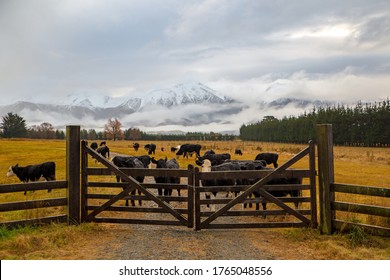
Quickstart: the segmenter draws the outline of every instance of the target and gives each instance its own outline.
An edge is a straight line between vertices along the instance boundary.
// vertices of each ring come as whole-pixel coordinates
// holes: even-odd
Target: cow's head
[[[167,168],[167,159],[165,156],[165,159],[163,159],[155,160],[153,156],[151,159],[152,164],[153,163],[156,164],[156,168]]]
[[[211,172],[211,167],[212,165],[210,160],[206,159],[204,160],[203,161],[201,166],[202,168],[202,172]]]
[[[18,167],[18,164],[14,165],[16,166],[10,166],[8,171],[6,175],[7,177],[16,176],[16,174],[14,170]]]

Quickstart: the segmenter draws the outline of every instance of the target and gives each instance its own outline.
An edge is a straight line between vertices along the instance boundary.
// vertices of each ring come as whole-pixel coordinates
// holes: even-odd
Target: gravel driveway
[[[106,233],[105,244],[98,249],[96,259],[137,260],[149,260],[153,259],[166,260],[199,260],[222,259],[232,259],[236,260],[245,259],[276,259],[273,255],[263,250],[257,246],[256,242],[260,241],[264,230],[206,230],[197,232],[192,229],[182,227],[162,226],[132,225],[109,225],[113,229]],[[264,246],[268,241],[263,238]]]

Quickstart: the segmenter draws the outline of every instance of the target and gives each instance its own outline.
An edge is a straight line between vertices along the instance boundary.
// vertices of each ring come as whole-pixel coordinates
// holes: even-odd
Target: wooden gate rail
[[[2,203],[0,203],[0,212],[9,212],[14,211],[36,209],[52,207],[63,206],[68,206],[68,199],[65,197],[61,197],[59,198],[37,199],[33,200]],[[49,182],[36,182],[17,184],[13,184],[1,185],[0,189],[0,193],[12,193],[28,191],[33,191],[55,189],[67,189],[67,181],[51,181]],[[60,215],[30,219],[17,220],[4,222],[0,222],[0,226],[4,226],[8,228],[12,228],[20,226],[48,224],[54,222],[66,222],[68,216],[65,214]]]
[[[348,212],[371,215],[376,216],[386,217],[390,217],[390,207],[378,206],[371,205],[337,201],[331,201],[331,209],[334,211],[339,211]],[[343,184],[331,184],[330,188],[331,192],[357,194],[368,196],[374,196],[379,197],[390,198],[390,188],[384,188]],[[368,231],[377,235],[387,236],[390,237],[390,228],[385,227],[354,222],[337,219],[336,216],[332,221],[332,230],[351,230],[352,228],[357,226],[363,228]]]
[[[287,227],[308,226],[317,227],[316,208],[315,170],[314,159],[314,145],[311,141],[308,147],[289,160],[278,168],[271,171],[241,171],[238,173],[233,171],[227,172],[204,172],[200,173],[198,168],[195,168],[195,195],[196,231],[205,228],[249,228],[272,227]],[[274,203],[282,209],[282,211],[298,218],[302,222],[269,224],[267,223],[231,224],[210,224],[219,217],[230,215],[230,209],[234,206],[245,202],[250,194],[256,191],[260,193],[261,197],[269,202]],[[200,211],[201,204],[207,203],[212,201],[202,201],[200,198],[200,193],[207,189],[200,186],[200,181],[210,179],[247,178],[248,180],[252,176],[261,179],[251,186],[245,188],[242,193],[235,198],[230,200],[226,200],[227,203],[220,209],[210,214],[207,214],[207,218],[201,222],[201,216],[205,213]],[[295,178],[310,177],[310,185],[303,188],[310,188],[311,197],[310,201],[311,205],[310,213],[312,214],[311,221],[304,216],[307,212],[302,212],[294,210],[283,202],[284,198],[283,199],[275,197],[265,190],[269,188],[266,184],[272,179],[286,176]],[[304,170],[306,176],[297,176],[300,170],[288,170],[286,169],[307,155],[309,155],[309,162],[310,170]],[[224,186],[220,190],[231,190],[231,188]],[[241,215],[241,212],[232,212],[236,215]],[[207,188],[208,191],[213,190],[213,187]],[[298,201],[290,198],[288,201]],[[284,189],[289,189],[287,185]],[[264,211],[263,214],[268,213]],[[223,203],[224,200],[219,202]],[[261,211],[255,211],[258,213]]]
[[[82,195],[82,218],[86,221],[105,222],[128,223],[135,223],[175,225],[193,226],[193,195],[192,180],[193,168],[191,167],[187,170],[155,169],[139,169],[119,168],[88,147],[86,142],[82,141]],[[188,218],[183,216],[184,211],[175,209],[169,204],[169,200],[174,200],[174,198],[167,199],[163,197],[157,196],[148,190],[149,184],[143,184],[138,182],[133,176],[141,176],[147,176],[188,177],[188,183],[187,187],[188,191]],[[121,199],[127,198],[137,199],[140,198],[150,200],[154,202],[158,205],[159,212],[169,214],[177,219],[175,221],[147,220],[97,217],[95,216],[104,211],[116,211],[121,206],[113,206],[113,204]],[[125,183],[112,183],[110,186],[125,188],[118,194],[106,198],[110,199],[99,207],[87,207],[87,199],[95,196],[87,193],[87,188],[93,186],[109,186],[105,184],[92,182],[92,186],[88,181],[88,175],[114,175],[119,176]],[[88,168],[88,154],[107,167],[107,169],[95,168]],[[135,189],[139,190],[144,196],[132,196],[128,194]],[[151,210],[147,208],[143,208],[144,212],[152,212],[157,210]],[[126,210],[124,206],[120,211],[131,212],[134,210]],[[162,188],[166,186],[157,184],[153,186]],[[88,210],[93,210],[89,214]],[[172,189],[177,186],[171,186]],[[182,200],[181,198],[176,200]]]

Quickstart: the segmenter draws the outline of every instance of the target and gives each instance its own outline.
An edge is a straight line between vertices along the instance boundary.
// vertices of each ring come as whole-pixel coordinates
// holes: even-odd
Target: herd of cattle
[[[202,155],[200,154],[201,150],[201,145],[197,144],[184,144],[180,146],[171,148],[171,152],[175,153],[176,157],[170,160],[166,158],[157,160],[150,155],[155,155],[156,149],[156,144],[148,144],[143,147],[147,150],[147,155],[137,156],[122,156],[116,155],[111,160],[114,165],[120,168],[149,168],[151,163],[155,164],[157,168],[179,169],[180,167],[176,158],[182,157],[187,158],[196,153],[195,163],[202,168],[202,172],[225,171],[256,170],[262,170],[271,169],[266,166],[272,164],[274,168],[278,168],[278,154],[274,153],[259,153],[254,160],[232,160],[229,153],[216,154],[212,149],[207,151]],[[9,168],[7,176],[17,176],[22,183],[38,181],[42,177],[49,181],[55,180],[55,162],[44,162],[44,163],[33,165],[29,165],[22,167],[17,164]],[[253,185],[256,180],[252,179],[246,179],[242,180],[236,179],[216,179],[212,180],[202,180],[200,185],[209,187],[216,186]],[[105,158],[110,158],[110,151],[105,142],[101,142],[99,146],[95,141],[89,146]],[[279,191],[269,191],[270,194],[277,197],[288,196],[295,197],[302,196],[300,191],[291,190]],[[302,184],[301,180],[297,179],[278,178],[270,181],[269,185],[275,184],[279,185],[284,184]],[[155,177],[156,183],[175,184],[180,184],[180,178],[176,177]],[[169,189],[157,189],[160,196],[172,196],[172,188]],[[135,151],[138,151],[140,144],[134,142],[133,147]],[[141,183],[145,180],[143,176],[134,178]],[[236,148],[235,155],[242,155],[242,151]],[[259,192],[253,192],[254,197],[260,197]],[[266,210],[266,204],[262,202],[263,210]],[[205,198],[210,198],[211,193],[207,193]],[[256,210],[259,210],[259,205],[256,203]],[[135,202],[131,201],[132,206],[135,206]],[[128,199],[125,206],[129,206]],[[118,183],[121,177],[117,177]],[[180,197],[180,190],[178,189],[178,194]],[[212,193],[216,197],[216,191]],[[141,199],[138,205],[142,205]],[[131,193],[135,195],[135,190]]]

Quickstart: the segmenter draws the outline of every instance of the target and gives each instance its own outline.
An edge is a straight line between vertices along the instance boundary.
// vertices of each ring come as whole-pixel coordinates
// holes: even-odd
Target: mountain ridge
[[[73,93],[58,101],[58,104],[48,104],[41,102],[19,101],[9,105],[0,106],[0,114],[4,115],[10,112],[16,113],[24,117],[28,123],[33,125],[48,122],[57,127],[62,127],[69,124],[81,124],[89,128],[101,128],[110,118],[118,118],[125,127],[163,128],[167,130],[187,130],[189,126],[198,129],[219,131],[238,130],[239,126],[254,119],[261,119],[261,115],[256,114],[277,114],[287,108],[308,108],[308,106],[318,106],[322,104],[329,104],[319,101],[312,101],[294,98],[281,98],[268,102],[260,101],[247,104],[216,91],[201,83],[190,83],[188,84],[178,84],[170,88],[151,91],[141,96],[126,96],[118,98],[107,96],[102,93],[98,94],[86,91]]]

